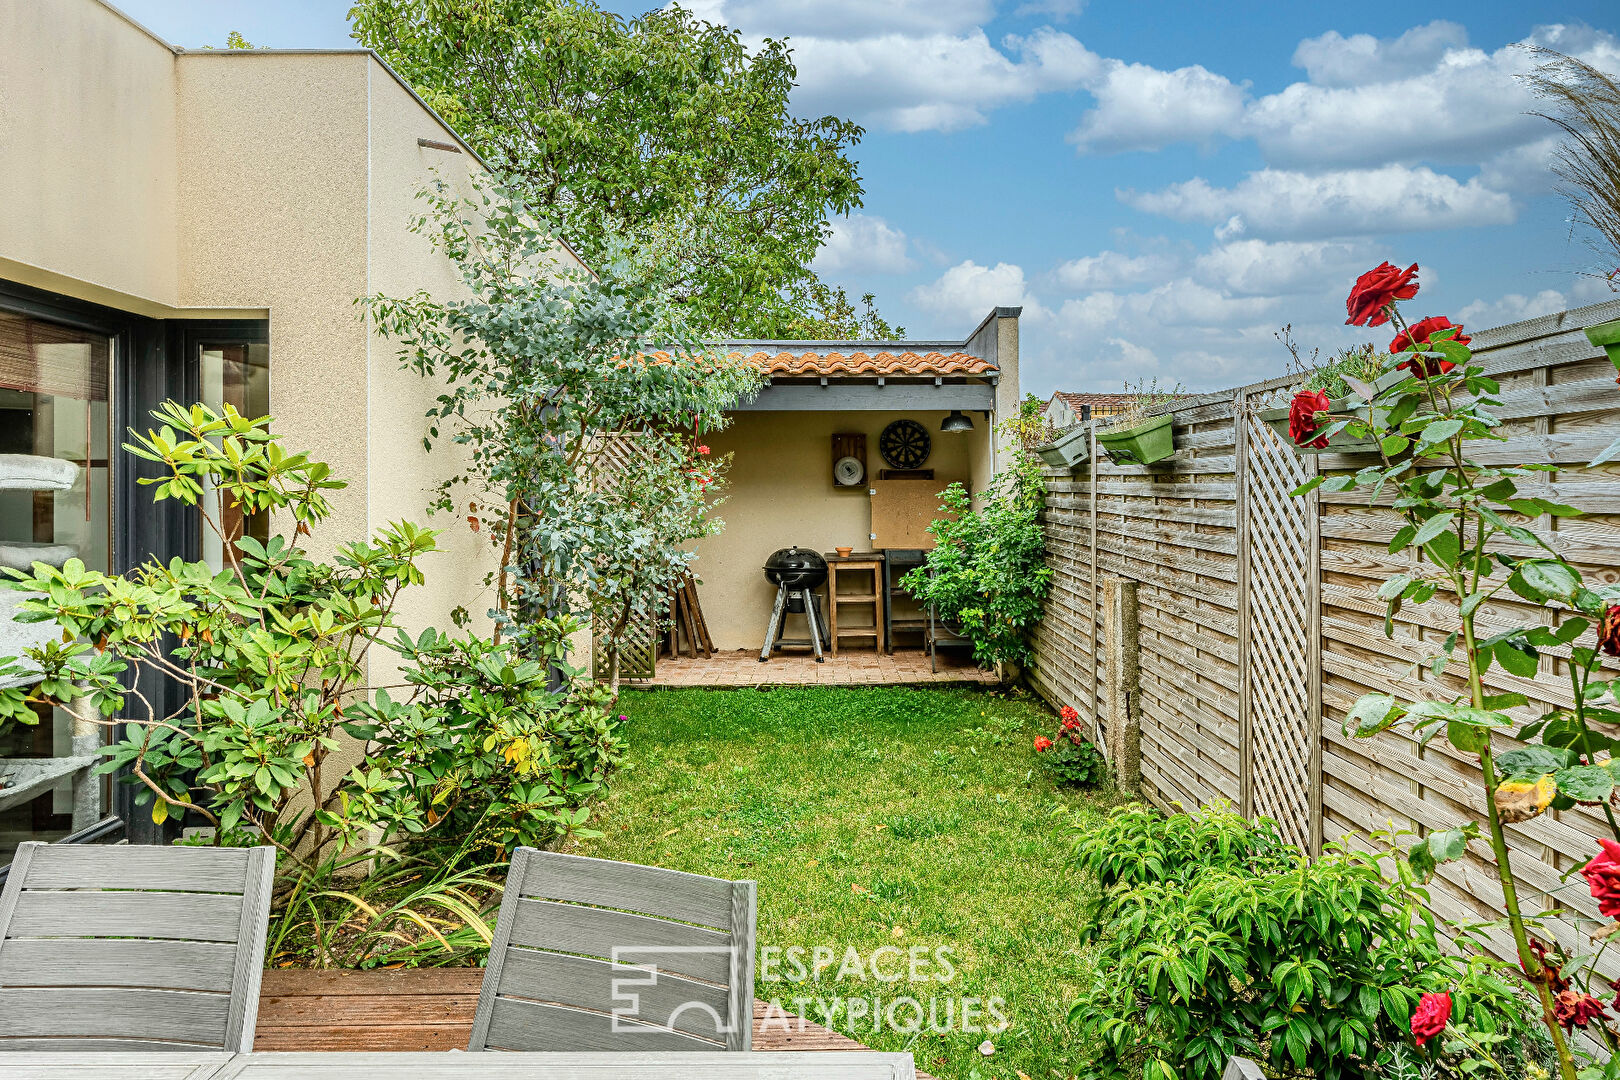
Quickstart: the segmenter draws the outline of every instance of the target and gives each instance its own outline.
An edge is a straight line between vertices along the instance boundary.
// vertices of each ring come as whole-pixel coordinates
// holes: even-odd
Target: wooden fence
[[[1425,572],[1415,547],[1391,556],[1387,543],[1400,524],[1386,495],[1374,506],[1361,491],[1291,497],[1288,492],[1317,471],[1342,471],[1367,465],[1366,455],[1298,456],[1252,414],[1290,397],[1291,380],[1279,379],[1176,404],[1175,455],[1151,466],[1115,466],[1106,460],[1049,475],[1045,525],[1055,585],[1036,639],[1031,683],[1054,706],[1073,705],[1108,746],[1108,663],[1103,581],[1115,577],[1136,582],[1139,625],[1131,717],[1139,726],[1142,793],[1160,806],[1193,808],[1224,799],[1243,812],[1276,817],[1285,836],[1314,850],[1341,835],[1393,828],[1425,832],[1484,818],[1478,763],[1437,738],[1424,749],[1397,731],[1362,741],[1341,734],[1345,713],[1364,692],[1383,691],[1404,698],[1450,698],[1464,692],[1457,662],[1436,676],[1428,666],[1455,619],[1442,598],[1403,608],[1387,638],[1376,588],[1389,576]],[[1477,359],[1500,383],[1504,442],[1476,444],[1472,457],[1490,463],[1548,462],[1561,467],[1538,480],[1550,498],[1582,508],[1588,517],[1531,522],[1592,581],[1620,582],[1620,464],[1581,469],[1620,434],[1620,394],[1614,367],[1580,330],[1620,316],[1618,300],[1474,334]],[[1507,828],[1523,906],[1531,912],[1559,903],[1596,918],[1582,879],[1560,880],[1610,833],[1601,816],[1577,807]],[[1431,889],[1436,909],[1447,917],[1489,919],[1500,915],[1501,894],[1486,844],[1476,843],[1467,858],[1443,865]],[[1568,698],[1567,654],[1544,653],[1535,679],[1515,677],[1495,667],[1486,678],[1492,692],[1523,691],[1532,704],[1514,712],[1528,720]],[[1493,630],[1530,621],[1556,623],[1559,613],[1506,596],[1483,611],[1480,625]]]

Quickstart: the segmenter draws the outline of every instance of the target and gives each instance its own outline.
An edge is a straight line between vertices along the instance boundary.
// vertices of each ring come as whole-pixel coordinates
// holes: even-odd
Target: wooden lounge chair
[[[753,881],[733,881],[632,864],[521,848],[514,853],[473,1025],[469,1050],[574,1051],[750,1050],[757,887]]]
[[[252,1051],[274,868],[274,848],[231,849],[43,844],[30,841],[19,846],[0,899],[0,1051],[192,1050]]]

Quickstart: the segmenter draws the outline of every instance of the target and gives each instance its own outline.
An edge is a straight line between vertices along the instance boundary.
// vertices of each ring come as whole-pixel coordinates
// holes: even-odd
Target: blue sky
[[[1211,390],[1281,373],[1287,357],[1271,334],[1285,322],[1309,349],[1380,338],[1342,326],[1343,296],[1356,273],[1382,260],[1423,265],[1414,314],[1447,314],[1473,330],[1610,297],[1599,256],[1572,232],[1545,165],[1552,135],[1512,76],[1530,63],[1519,43],[1535,40],[1620,73],[1620,12],[1611,1],[1358,5],[1153,3],[1104,0],[691,0],[699,15],[737,27],[747,39],[789,36],[800,68],[799,112],[850,115],[869,129],[857,152],[867,193],[862,212],[836,223],[817,269],[855,292],[876,291],[882,312],[919,338],[962,336],[994,304],[1024,304],[1024,388],[1112,391],[1141,378]],[[221,43],[233,28],[259,46],[346,46],[346,0],[124,0],[123,8],[163,37],[187,47]],[[608,3],[625,15],[643,5]]]

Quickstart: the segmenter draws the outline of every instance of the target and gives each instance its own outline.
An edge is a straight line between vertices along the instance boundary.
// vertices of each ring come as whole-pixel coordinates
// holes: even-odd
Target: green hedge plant
[[[1258,1058],[1272,1075],[1309,1075],[1325,1080],[1413,1069],[1410,1028],[1413,1012],[1424,993],[1451,993],[1452,1011],[1444,1052],[1464,1075],[1522,1053],[1534,1028],[1501,962],[1469,947],[1460,952],[1445,945],[1424,905],[1428,897],[1399,856],[1333,843],[1315,860],[1281,841],[1269,820],[1250,822],[1218,806],[1195,817],[1127,806],[1113,813],[1105,826],[1079,834],[1076,859],[1100,876],[1099,947],[1092,983],[1069,1015],[1101,1048],[1087,1075],[1168,1080],[1217,1080],[1231,1055]]]

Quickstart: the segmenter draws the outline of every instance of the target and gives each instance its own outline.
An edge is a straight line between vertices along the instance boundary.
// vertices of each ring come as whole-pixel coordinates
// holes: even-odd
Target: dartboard
[[[892,468],[906,470],[921,468],[929,457],[931,446],[930,436],[924,426],[914,420],[904,419],[892,422],[883,429],[879,439],[879,448],[883,458]]]

